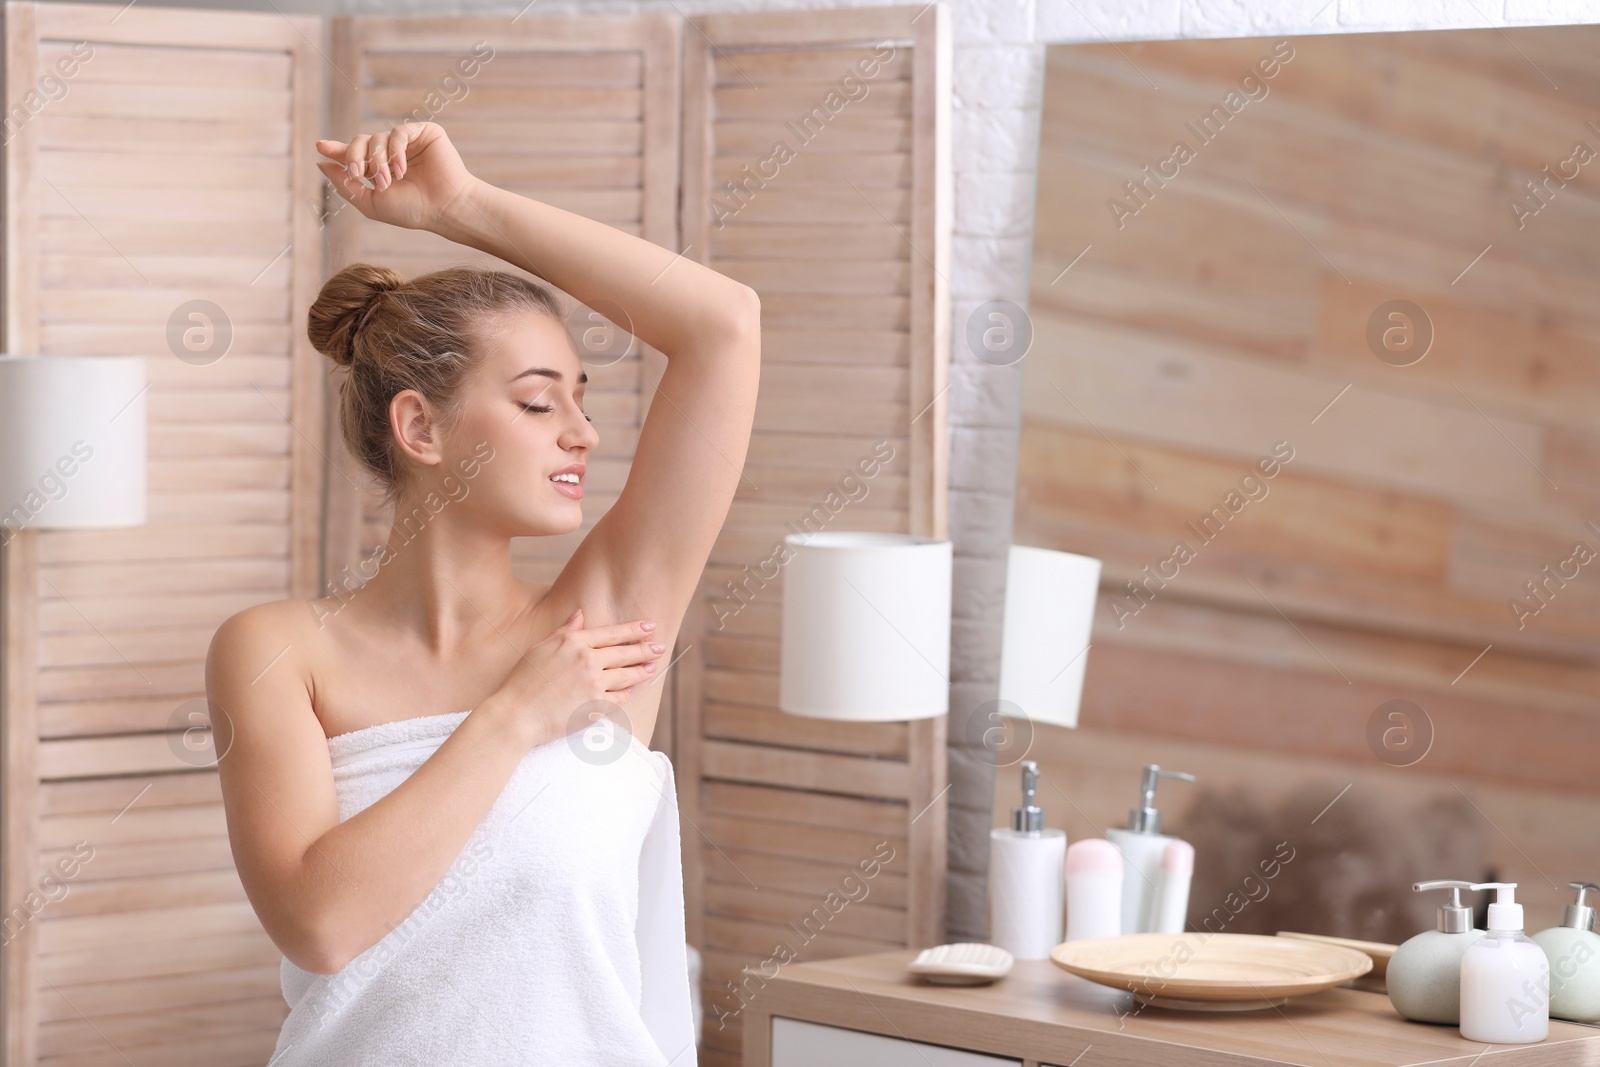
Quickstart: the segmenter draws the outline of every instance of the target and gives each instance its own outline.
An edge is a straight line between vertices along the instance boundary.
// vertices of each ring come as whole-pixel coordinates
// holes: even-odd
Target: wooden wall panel
[[[1512,203],[1544,167],[1570,157],[1575,141],[1600,146],[1587,121],[1600,103],[1600,86],[1572,66],[1572,55],[1600,46],[1600,30],[1564,28],[1297,37],[1293,56],[1209,143],[1197,145],[1192,125],[1279,44],[1271,39],[1055,47],[1048,52],[1030,310],[1036,339],[1025,369],[1015,540],[1096,556],[1105,562],[1079,732],[1042,728],[1033,743],[1061,824],[1080,837],[1123,823],[1145,761],[1194,771],[1211,787],[1242,787],[1264,804],[1303,781],[1326,780],[1394,806],[1427,797],[1472,798],[1492,862],[1551,923],[1568,882],[1600,870],[1600,840],[1591,829],[1600,788],[1588,764],[1600,711],[1600,572],[1590,563],[1522,627],[1508,602],[1582,541],[1600,552],[1595,466],[1600,450],[1600,260],[1587,237],[1600,209],[1586,177],[1568,183],[1520,227]],[[1367,746],[1367,718],[1390,698],[1414,701],[1433,721],[1433,746],[1415,767],[1386,767]],[[1410,300],[1427,312],[1434,341],[1420,361],[1402,368],[1378,358],[1367,339],[1368,317],[1389,300]],[[1193,528],[1278,440],[1293,446],[1294,458],[1210,541]],[[1195,157],[1135,200],[1127,188],[1182,138]],[[1163,787],[1169,825],[1181,832],[1194,787]],[[1148,577],[1180,540],[1196,553],[1168,582]],[[1004,822],[1015,778],[1005,774],[993,817]],[[1112,200],[1138,210],[1114,219]],[[1146,581],[1143,608],[1128,590]]]
[[[949,43],[946,9],[930,6],[700,17],[685,36],[683,236],[687,254],[757,289],[763,305],[763,389],[744,477],[684,634],[695,636],[679,667],[679,776],[695,790],[683,797],[690,938],[705,955],[703,1063],[738,1063],[741,1011],[781,943],[803,960],[944,941],[945,720],[854,725],[790,717],[777,709],[781,579],[776,547],[786,533],[825,529],[890,531],[947,537],[946,388],[948,379]],[[895,851],[861,896],[807,937],[800,924],[878,846]]]
[[[255,602],[316,594],[320,585],[322,365],[304,337],[304,313],[322,275],[311,156],[323,94],[317,18],[154,9],[16,2],[6,4],[5,321],[8,352],[144,354],[149,372],[149,523],[136,529],[21,533],[5,548],[5,876],[4,1061],[11,1064],[262,1063],[286,1010],[277,987],[277,950],[259,926],[234,872],[212,760],[187,748],[180,727],[204,709],[203,664],[211,632],[229,615]],[[232,327],[232,343],[214,354],[172,346],[170,317],[191,299],[213,302],[212,327]]]

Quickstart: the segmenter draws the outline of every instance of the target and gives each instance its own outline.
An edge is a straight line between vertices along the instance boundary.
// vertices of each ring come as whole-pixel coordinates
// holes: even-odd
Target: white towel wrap
[[[529,750],[439,886],[393,930],[334,975],[312,974],[283,959],[279,971],[289,1009],[270,1067],[485,1067],[491,1065],[542,1067],[684,1067],[697,1063],[686,948],[678,810],[671,762],[619,728],[609,747],[602,723]],[[397,787],[431,755],[470,712],[455,712],[379,724],[328,739],[341,821],[347,820]]]

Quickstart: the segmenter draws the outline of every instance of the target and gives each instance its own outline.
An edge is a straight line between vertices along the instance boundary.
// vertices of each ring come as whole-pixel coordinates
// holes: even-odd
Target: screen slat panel
[[[688,857],[689,932],[705,959],[703,1064],[737,1064],[741,1047],[740,1010],[775,946],[786,942],[802,961],[943,941],[945,721],[844,724],[785,715],[777,708],[781,589],[775,557],[786,533],[833,528],[945,536],[944,411],[948,196],[945,186],[948,77],[943,9],[906,8],[706,16],[686,35],[684,239],[697,259],[754,287],[763,299],[763,386],[745,472],[685,632],[699,635],[680,664],[680,779],[698,783],[682,808],[699,830],[699,845]],[[887,856],[860,900],[820,913],[812,911],[875,849]]]

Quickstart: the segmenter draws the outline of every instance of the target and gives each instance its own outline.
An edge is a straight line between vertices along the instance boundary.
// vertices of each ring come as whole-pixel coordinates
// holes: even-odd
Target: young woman
[[[238,874],[265,930],[282,953],[283,992],[291,1007],[272,1065],[693,1064],[683,948],[683,904],[670,762],[648,751],[675,637],[739,482],[753,421],[759,377],[759,302],[751,289],[647,240],[495,187],[469,173],[440,125],[424,121],[346,142],[319,140],[320,170],[367,219],[430,232],[514,264],[587,304],[620,307],[633,334],[667,357],[624,487],[549,586],[513,575],[510,538],[567,534],[580,528],[587,461],[601,440],[583,405],[588,375],[551,292],[518,274],[458,267],[406,280],[386,268],[358,263],[329,278],[308,314],[315,347],[349,370],[339,404],[343,438],[396,506],[389,543],[365,583],[323,599],[267,602],[230,617],[215,634],[205,667],[227,823]],[[631,758],[611,758],[588,739],[599,722]]]

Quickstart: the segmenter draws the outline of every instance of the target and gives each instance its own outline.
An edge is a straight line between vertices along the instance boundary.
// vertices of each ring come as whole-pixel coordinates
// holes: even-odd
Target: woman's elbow
[[[340,939],[320,929],[307,925],[296,924],[298,929],[285,936],[272,938],[287,960],[302,970],[315,974],[330,975],[342,970],[352,957]]]
[[[743,319],[759,329],[761,306],[759,293],[752,287],[741,283],[739,287],[739,305]]]
[[[761,328],[761,305],[759,295],[755,289],[742,283],[735,283],[732,298],[728,303],[728,320],[724,327],[726,334],[740,342],[746,343],[758,354]]]
[[[337,974],[348,962],[344,953],[327,940],[296,946],[293,952],[285,951],[284,955],[297,967],[310,973],[325,975]]]

